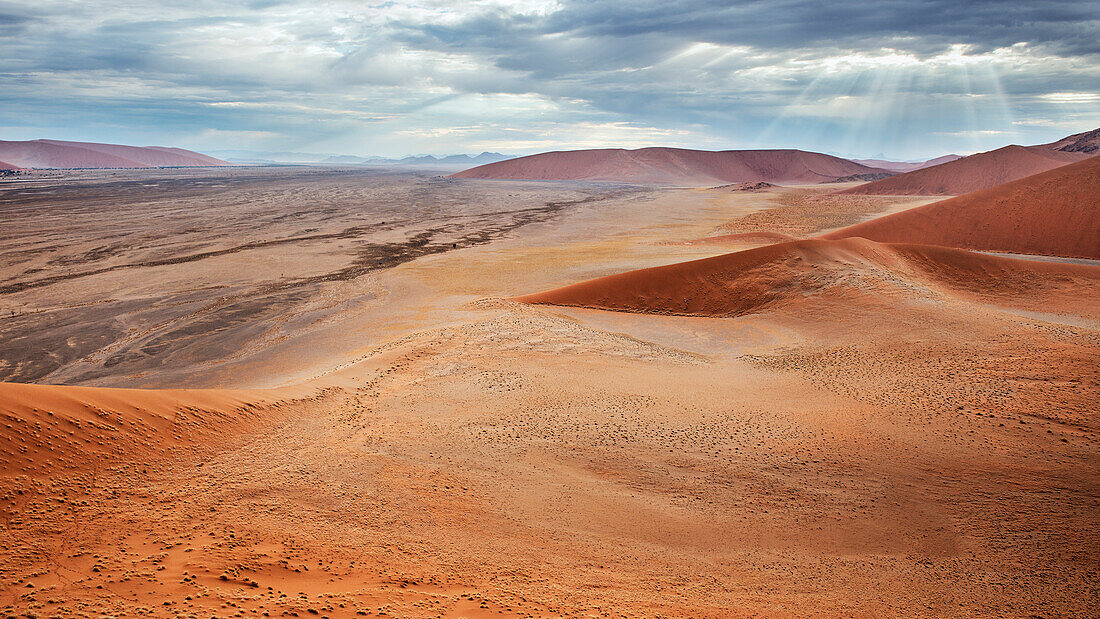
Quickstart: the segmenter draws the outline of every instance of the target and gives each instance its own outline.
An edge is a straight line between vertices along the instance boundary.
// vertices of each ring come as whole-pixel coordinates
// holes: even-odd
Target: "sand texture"
[[[500,182],[354,169],[228,168],[59,173],[0,183],[0,366],[7,382],[0,384],[0,615],[22,617],[971,617],[1091,617],[1100,603],[1100,265],[1007,257],[911,242],[814,238],[857,223],[925,207],[934,199],[836,195],[834,185],[742,191],[626,186],[587,182]]]

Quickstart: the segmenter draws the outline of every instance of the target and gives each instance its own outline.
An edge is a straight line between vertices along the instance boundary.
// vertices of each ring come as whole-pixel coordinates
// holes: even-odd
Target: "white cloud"
[[[1063,127],[1099,122],[1100,82],[1096,22],[1080,18],[1080,3],[1058,3],[1058,11],[1033,9],[1024,4],[993,8],[957,3],[931,10],[919,0],[869,10],[848,0],[824,4],[792,0],[780,14],[767,5],[670,0],[622,3],[561,0],[416,0],[377,1],[339,0],[263,2],[108,0],[98,3],[38,0],[13,36],[0,35],[0,124],[18,127],[52,127],[76,138],[83,127],[100,137],[116,127],[128,127],[144,141],[190,140],[196,146],[219,149],[239,140],[271,141],[273,147],[390,155],[417,152],[663,144],[706,147],[793,146],[820,150],[886,152],[905,158],[980,147],[1006,136],[1050,142]]]
[[[1100,103],[1100,93],[1084,92],[1058,92],[1041,95],[1040,98],[1054,103],[1079,104],[1083,104]]]
[[[1014,133],[1010,131],[996,130],[970,130],[966,131],[944,132],[934,132],[938,135],[942,135],[956,137],[980,137],[995,136],[1010,135]]]
[[[211,140],[256,143],[268,141],[281,137],[279,133],[268,131],[223,130],[213,129],[204,129],[195,140],[201,142]]]

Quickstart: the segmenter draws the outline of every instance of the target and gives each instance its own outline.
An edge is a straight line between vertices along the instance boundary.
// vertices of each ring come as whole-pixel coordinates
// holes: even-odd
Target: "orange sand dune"
[[[31,141],[0,141],[0,159],[21,167],[35,169],[127,168],[219,166],[230,164],[223,161],[181,149],[158,147],[137,147],[120,145],[52,140],[35,140]]]
[[[645,148],[636,150],[606,149],[550,152],[488,164],[453,174],[454,178],[483,179],[578,180],[690,185],[747,182],[764,182],[788,184],[812,184],[857,174],[876,173],[884,171],[828,155],[796,150],[703,151],[673,148]]]
[[[159,452],[204,438],[217,437],[232,427],[255,422],[260,405],[278,401],[290,395],[266,391],[197,390],[189,389],[150,390],[0,383],[0,469],[3,475],[39,475],[62,469],[97,467],[123,456],[133,457]]]
[[[1055,151],[1043,146],[1027,147],[1012,145],[988,152],[981,153],[946,163],[898,175],[862,185],[840,192],[850,194],[895,195],[959,195],[987,188],[1036,174],[1074,162],[1089,156],[1085,153]]]
[[[710,258],[627,272],[514,299],[523,303],[575,306],[621,311],[676,315],[733,316],[803,306],[808,298],[820,296],[844,303],[863,297],[882,298],[899,289],[911,296],[914,290],[924,289],[957,296],[1027,303],[1029,299],[1041,301],[1047,311],[1079,308],[1079,299],[1100,294],[1100,267],[1013,259],[941,247],[904,244],[882,244],[850,237],[842,240],[807,240],[782,243]]]
[[[982,250],[1100,259],[1100,156],[998,186],[886,216],[826,234],[822,238],[834,239],[861,237],[882,242],[921,243]]]
[[[603,273],[724,252],[669,244],[713,231],[817,234],[912,200],[826,195],[819,187],[769,197],[553,183],[440,182],[409,174],[284,172],[273,167],[271,181],[212,168],[190,173],[117,175],[134,179],[195,178],[124,190],[101,173],[43,175],[0,209],[14,238],[0,245],[10,276],[66,277],[6,295],[0,327],[9,360],[39,349],[76,364],[48,378],[152,384],[308,384],[274,391],[153,391],[0,384],[0,617],[373,617],[1088,616],[1096,606],[1096,565],[1100,565],[1097,387],[1099,269],[1010,259],[933,246],[880,244],[863,239],[803,240],[614,277],[532,297],[642,312],[709,313],[717,318],[657,316],[527,306],[498,299],[505,290],[538,291],[586,271]],[[427,255],[412,250],[425,245],[463,250]],[[213,188],[212,177],[247,180]],[[756,318],[721,318],[739,312],[765,312]]]

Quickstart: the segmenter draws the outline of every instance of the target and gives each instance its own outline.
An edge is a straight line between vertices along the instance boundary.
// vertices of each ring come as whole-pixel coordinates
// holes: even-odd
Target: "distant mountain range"
[[[1054,143],[1026,147],[1012,146],[970,156],[947,155],[930,160],[901,162],[882,159],[847,159],[825,154],[788,149],[708,151],[660,147],[636,149],[600,149],[549,152],[520,157],[493,152],[439,156],[422,154],[396,158],[276,151],[221,150],[205,154],[173,147],[123,145],[43,139],[24,141],[0,141],[0,173],[11,175],[37,169],[126,169],[241,165],[410,166],[436,168],[459,178],[564,180],[586,180],[698,185],[738,182],[766,182],[784,184],[872,181],[846,191],[853,194],[958,195],[1042,172],[1100,153],[1100,128],[1066,137]]]
[[[366,157],[349,155],[307,153],[283,151],[264,151],[220,150],[210,152],[232,163],[247,165],[300,164],[347,165],[481,165],[511,159],[513,156],[492,152],[483,152],[477,155],[460,154],[441,157],[430,155],[413,155],[402,158],[388,158],[373,156]]]
[[[343,155],[335,155],[327,157],[319,162],[324,164],[403,165],[479,165],[511,159],[513,157],[497,153],[483,152],[479,155],[473,156],[465,154],[452,155],[438,158],[432,155],[410,156],[398,159],[375,157],[362,157]]]
[[[891,172],[898,173],[908,172],[949,162],[962,158],[962,156],[955,154],[951,154],[924,161],[896,161],[880,159],[849,159],[852,161],[871,167],[887,170]]]
[[[430,155],[413,155],[402,158],[365,157],[344,155],[305,153],[286,151],[260,151],[234,150],[210,151],[209,155],[178,148],[153,146],[145,147],[98,143],[39,139],[26,141],[0,141],[0,169],[10,173],[21,170],[48,169],[126,169],[242,165],[314,164],[321,165],[385,165],[452,166],[475,166],[507,160],[512,156],[491,152],[483,152],[477,155],[460,154],[441,157]]]

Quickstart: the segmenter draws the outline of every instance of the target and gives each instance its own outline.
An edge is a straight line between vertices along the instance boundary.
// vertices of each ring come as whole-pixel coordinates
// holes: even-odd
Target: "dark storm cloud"
[[[25,16],[13,13],[8,13],[0,10],[0,36],[14,36],[24,32],[26,23],[31,19]]]
[[[811,74],[787,76],[788,88],[778,92],[747,83],[737,83],[737,93],[703,80],[678,89],[654,71],[644,71],[699,42],[749,49],[751,53],[696,74],[701,80],[796,59],[805,61],[853,53],[898,50],[923,60],[962,46],[969,56],[1022,44],[1043,54],[1095,64],[1095,57],[1100,51],[1100,4],[1092,2],[914,1],[857,2],[841,0],[829,3],[803,0],[721,3],[692,0],[662,0],[642,2],[564,2],[561,9],[543,16],[519,15],[492,9],[453,23],[404,23],[395,37],[413,47],[475,55],[503,70],[518,72],[529,77],[518,86],[553,96],[580,98],[594,103],[600,109],[634,118],[707,122],[707,118],[726,118],[733,109],[742,117],[765,114],[818,77]],[[1060,73],[1030,74],[1022,71],[1005,76],[1002,86],[1015,86],[1022,96],[1098,85],[1093,81],[1081,83],[1081,75]],[[967,89],[962,83],[936,83],[942,95]],[[898,88],[926,89],[929,84],[914,82]]]
[[[810,47],[821,44],[865,45],[911,37],[908,49],[932,53],[937,47],[963,41],[984,50],[1024,41],[1056,45],[1071,54],[1096,53],[1095,27],[1100,16],[1096,3],[1087,1],[1037,2],[994,0],[890,0],[875,2],[840,0],[825,2],[797,0],[716,3],[693,0],[664,2],[622,3],[586,2],[569,3],[569,9],[555,14],[546,24],[553,31],[575,33],[580,36],[629,36],[652,33],[675,34],[686,38],[775,49]]]
[[[1100,54],[1100,3],[1088,1],[1050,2],[1007,2],[1003,0],[890,0],[881,2],[794,0],[718,3],[695,0],[650,0],[639,2],[566,2],[563,8],[542,18],[496,11],[475,15],[455,24],[405,24],[404,40],[418,45],[499,54],[502,66],[545,72],[566,72],[580,63],[627,66],[644,64],[683,42],[701,42],[752,47],[765,51],[779,51],[845,48],[854,49],[896,48],[924,56],[939,53],[953,44],[965,43],[978,53],[1023,42],[1046,47],[1063,56]]]

